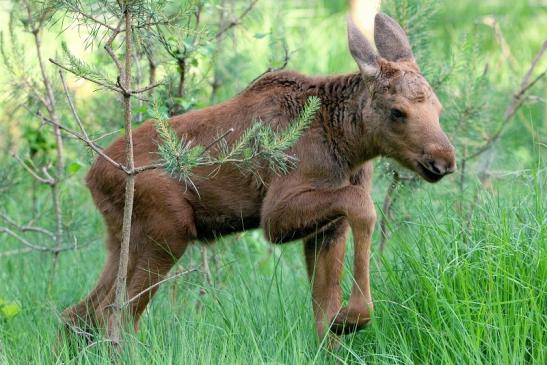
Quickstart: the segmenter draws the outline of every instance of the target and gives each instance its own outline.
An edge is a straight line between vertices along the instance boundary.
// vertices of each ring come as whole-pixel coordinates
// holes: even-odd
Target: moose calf
[[[404,31],[394,20],[382,13],[375,16],[375,41],[378,54],[349,17],[348,22],[349,49],[361,72],[341,76],[311,77],[288,71],[271,72],[257,80],[238,96],[220,104],[173,117],[169,123],[178,135],[197,144],[205,145],[233,127],[236,131],[225,138],[231,144],[258,119],[282,131],[299,115],[310,95],[320,97],[321,106],[310,126],[289,152],[298,158],[297,166],[285,175],[277,175],[267,169],[260,171],[261,181],[240,171],[237,166],[227,164],[211,175],[213,167],[201,167],[194,170],[195,187],[187,187],[160,169],[147,171],[136,176],[135,196],[126,294],[130,298],[162,280],[192,241],[209,241],[220,235],[261,227],[267,239],[276,244],[303,239],[308,273],[312,284],[313,307],[319,336],[323,336],[330,330],[340,335],[360,329],[369,321],[373,307],[369,281],[369,262],[371,238],[376,218],[375,209],[370,196],[373,158],[387,155],[417,173],[428,182],[436,182],[455,169],[454,149],[438,123],[442,108],[434,92],[421,74]],[[65,311],[65,318],[71,323],[90,323],[108,327],[111,322],[119,257],[124,200],[125,174],[99,156],[87,176],[87,184],[108,228],[108,258],[97,285],[84,300]],[[153,121],[148,121],[134,131],[135,162],[138,167],[158,162],[157,147],[160,142]],[[355,243],[354,283],[348,305],[342,308],[340,281],[347,235],[351,228]],[[129,305],[136,329],[138,320],[158,286]],[[115,161],[124,161],[124,140],[119,138],[105,152]]]

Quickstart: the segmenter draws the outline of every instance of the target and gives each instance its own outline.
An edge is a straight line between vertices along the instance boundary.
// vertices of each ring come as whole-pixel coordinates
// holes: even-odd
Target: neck
[[[369,97],[366,86],[360,73],[330,77],[323,80],[319,86],[319,95],[321,99],[321,121],[325,140],[335,159],[342,167],[353,170],[368,160],[378,156],[373,142],[374,138],[371,130],[362,119],[362,111]]]

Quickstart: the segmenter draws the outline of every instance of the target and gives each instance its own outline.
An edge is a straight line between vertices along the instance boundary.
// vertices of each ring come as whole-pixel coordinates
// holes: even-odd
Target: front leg
[[[376,218],[374,206],[370,198],[364,206],[364,208],[368,213],[369,218],[359,224],[352,224],[352,230],[354,245],[354,262],[353,283],[350,298],[347,306],[341,309],[334,320],[330,330],[338,334],[345,334],[356,331],[364,327],[370,320],[373,309],[373,303],[371,293],[369,271],[371,240]]]
[[[312,292],[312,302],[316,325],[317,332],[320,339],[324,337],[334,319],[341,310],[341,288],[340,284],[343,268],[346,240],[349,227],[346,220],[340,220],[323,230],[304,240],[304,250],[308,275],[311,284]]]
[[[313,189],[285,184],[283,188],[274,186],[269,191],[264,204],[262,215],[262,226],[266,236],[271,242],[279,243],[300,238],[308,237],[326,225],[319,233],[329,229],[334,220],[347,220],[352,230],[355,243],[354,274],[354,283],[349,303],[347,307],[341,309],[333,320],[332,330],[336,333],[347,333],[360,329],[369,321],[372,310],[372,303],[369,280],[369,264],[371,236],[376,218],[374,207],[367,188],[362,185],[349,185],[336,189]],[[320,275],[335,277],[331,271],[336,269],[337,262],[329,261],[329,254],[325,251],[316,267],[315,271],[320,270]],[[336,302],[328,302],[327,314],[331,312],[331,304]],[[323,331],[319,323],[318,328],[319,335],[323,335]],[[333,295],[337,295],[335,291],[329,290]],[[326,312],[321,310],[320,317]],[[339,257],[338,251],[334,256]]]

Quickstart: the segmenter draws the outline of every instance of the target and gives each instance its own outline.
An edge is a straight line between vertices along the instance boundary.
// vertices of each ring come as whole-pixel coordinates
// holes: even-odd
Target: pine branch
[[[193,170],[200,166],[218,166],[231,162],[241,169],[242,173],[255,173],[257,169],[266,167],[278,174],[286,174],[297,163],[297,158],[286,153],[298,140],[304,132],[310,125],[320,106],[320,99],[314,96],[309,98],[298,118],[294,121],[283,132],[276,132],[269,126],[260,121],[255,122],[252,126],[243,132],[233,145],[229,146],[226,142],[225,138],[231,131],[226,132],[206,147],[199,145],[192,146],[192,142],[179,137],[169,125],[168,119],[155,109],[156,129],[161,141],[158,148],[161,164],[168,173],[181,181],[192,184]],[[215,157],[207,151],[215,144],[219,144],[218,153]]]
[[[98,70],[71,54],[71,53],[68,49],[67,44],[63,42],[62,47],[64,58],[67,64],[63,64],[50,58],[49,61],[59,67],[79,77],[116,92],[121,92],[119,86],[112,82],[110,77],[106,76]]]

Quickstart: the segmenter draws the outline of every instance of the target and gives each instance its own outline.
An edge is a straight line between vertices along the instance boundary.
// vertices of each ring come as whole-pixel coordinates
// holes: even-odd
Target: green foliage
[[[199,145],[191,146],[191,142],[178,137],[173,129],[172,129],[166,116],[157,113],[155,118],[156,122],[156,129],[161,141],[158,145],[158,152],[164,169],[172,176],[176,177],[180,180],[191,184],[192,171],[197,167],[207,162],[207,156],[204,156],[205,148]]]
[[[26,103],[29,108],[38,103],[37,98],[41,90],[41,85],[35,77],[35,73],[32,66],[27,57],[27,50],[21,38],[21,23],[22,23],[20,11],[19,7],[14,7],[9,14],[9,20],[7,29],[0,32],[0,50],[1,60],[6,73],[8,86],[1,91],[2,96],[6,98],[3,103],[5,109],[10,110],[11,102],[16,101]]]
[[[66,168],[67,172],[69,175],[73,175],[77,173],[82,168],[82,164],[80,162],[76,161],[73,161],[69,163]]]
[[[234,162],[245,171],[251,172],[265,166],[277,174],[285,174],[296,165],[297,158],[286,153],[298,140],[311,123],[320,107],[320,98],[312,96],[306,102],[301,113],[297,119],[289,123],[288,127],[284,131],[280,132],[274,131],[268,124],[261,121],[257,121],[248,129],[242,133],[241,137],[235,142],[233,146],[229,146],[225,143],[220,144],[220,153],[217,158],[218,163]]]
[[[290,123],[284,131],[279,132],[275,131],[266,123],[258,121],[242,133],[238,140],[232,146],[225,142],[225,136],[221,136],[207,148],[200,145],[191,146],[191,141],[186,140],[182,137],[178,137],[169,124],[166,114],[162,114],[156,106],[155,111],[156,129],[161,141],[158,146],[158,151],[163,167],[168,173],[182,181],[192,184],[193,169],[200,166],[218,166],[228,163],[236,164],[244,173],[257,173],[258,169],[266,167],[277,174],[285,174],[296,165],[297,158],[287,153],[287,152],[298,140],[311,123],[320,107],[320,101],[318,97],[309,97],[298,118]],[[218,143],[220,152],[215,156],[209,153],[210,147]]]
[[[61,42],[64,58],[67,64],[65,67],[73,74],[79,77],[85,78],[89,80],[95,80],[96,84],[101,84],[108,85],[112,87],[117,87],[116,83],[112,81],[114,78],[110,76],[106,75],[95,67],[90,65],[79,59],[71,53],[67,46],[66,42]]]
[[[53,138],[49,132],[43,129],[39,128],[34,125],[25,126],[23,130],[23,137],[28,146],[29,150],[29,154],[31,158],[37,158],[43,161],[47,161],[50,158],[54,156],[55,146]]]
[[[432,36],[431,26],[431,21],[439,7],[439,2],[434,0],[388,0],[382,2],[383,9],[389,14],[392,15],[406,32],[412,46],[414,55],[421,67],[430,62],[430,39]]]
[[[14,11],[10,13],[7,34],[4,31],[0,32],[0,50],[5,68],[10,73],[15,76],[19,75],[19,70],[24,69],[24,57],[25,51],[24,47],[20,47],[21,43],[15,24],[16,20],[16,14]]]
[[[465,35],[454,57],[455,63],[451,75],[446,79],[444,87],[444,94],[451,97],[445,97],[445,107],[447,111],[445,118],[445,124],[452,135],[452,140],[456,147],[464,156],[473,153],[476,148],[481,147],[488,135],[493,133],[498,124],[495,119],[497,112],[490,109],[491,96],[487,91],[491,86],[488,73],[488,66],[480,54],[479,49],[479,39],[472,35]]]

